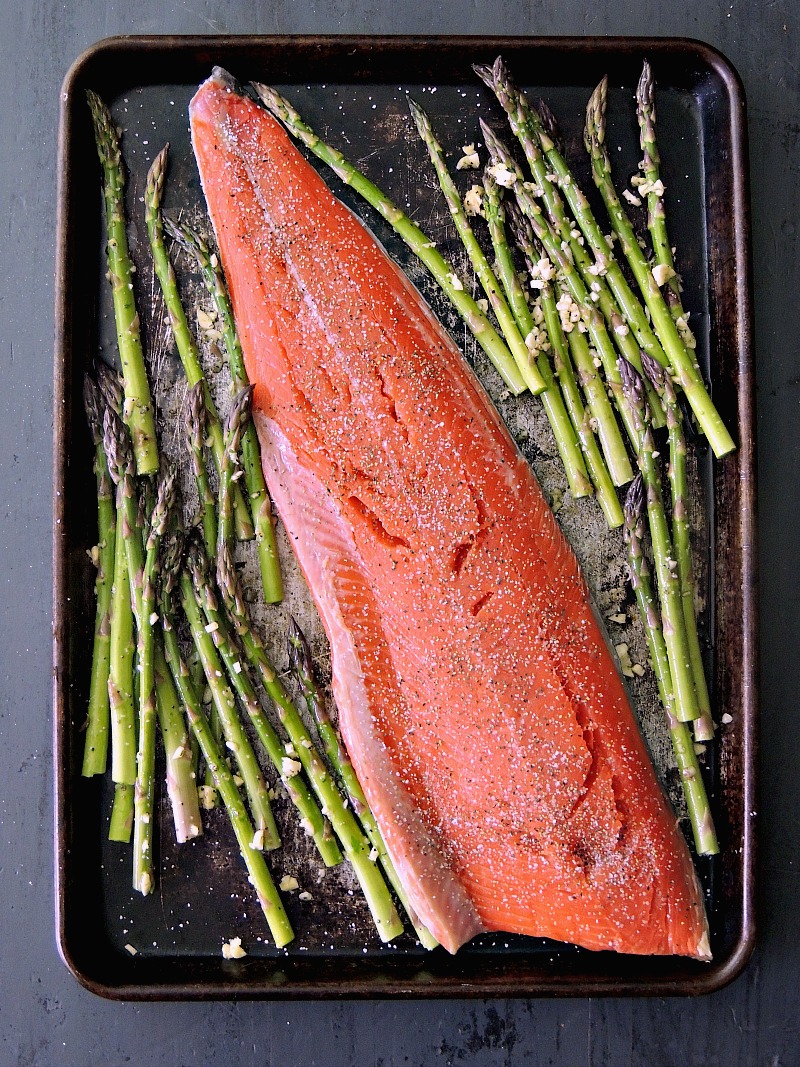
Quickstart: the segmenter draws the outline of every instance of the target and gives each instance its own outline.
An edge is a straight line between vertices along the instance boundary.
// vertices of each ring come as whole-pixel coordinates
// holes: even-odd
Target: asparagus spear
[[[662,703],[666,716],[697,851],[700,855],[713,855],[719,851],[711,811],[697,758],[687,725],[676,717],[674,706],[675,700],[667,650],[661,621],[652,586],[649,567],[643,549],[644,527],[644,482],[640,473],[631,484],[626,497],[624,534],[627,550],[631,585],[634,591],[642,620]]]
[[[125,221],[124,179],[118,135],[108,108],[96,93],[87,90],[87,98],[92,116],[96,145],[104,176],[103,189],[106,215],[108,276],[111,283],[118,345],[125,386],[124,416],[131,433],[138,474],[152,474],[158,469],[159,462],[153,408],[140,337],[139,321],[133,293],[133,268],[128,249]]]
[[[509,182],[521,211],[529,221],[535,236],[547,253],[549,264],[559,270],[575,301],[582,310],[584,321],[604,368],[607,382],[617,405],[625,428],[632,442],[636,443],[637,437],[634,419],[624,395],[617,363],[617,354],[605,328],[602,315],[590,299],[590,295],[570,258],[564,251],[538,205],[526,187],[523,174],[508,150],[487,124],[481,119],[480,126],[494,166],[501,167]],[[619,481],[626,473],[624,467],[615,465],[612,470],[615,481]]]
[[[611,220],[629,264],[651,314],[654,326],[669,359],[670,365],[717,457],[733,452],[735,445],[707,392],[694,357],[685,347],[644,254],[638,243],[633,227],[617,195],[611,176],[610,161],[605,145],[605,120],[607,81],[605,77],[594,91],[587,107],[585,142],[591,158],[593,177],[606,205]]]
[[[204,446],[207,430],[208,414],[206,409],[203,383],[198,382],[187,391],[184,417],[187,444],[199,497],[201,524],[206,550],[211,556],[214,552],[217,538],[217,524],[216,499],[210,487],[205,459]]]
[[[682,417],[672,381],[660,366],[645,356],[643,360],[644,369],[663,401],[665,406],[669,439],[669,462],[667,470],[672,500],[672,534],[689,652],[699,714],[693,725],[696,741],[713,740],[713,724],[695,610],[695,586],[693,570],[690,529],[687,510],[688,487],[687,482],[686,447]]]
[[[88,777],[105,772],[107,763],[109,724],[109,697],[108,686],[110,659],[111,607],[114,572],[116,517],[113,488],[102,442],[102,419],[101,398],[96,383],[87,375],[84,379],[84,406],[88,425],[95,449],[94,468],[97,484],[98,518],[98,543],[92,550],[92,558],[97,570],[95,581],[96,609],[92,663],[82,774]]]
[[[553,432],[571,492],[576,499],[592,493],[587,470],[580,450],[579,443],[545,353],[539,350],[536,356],[538,370],[547,387],[541,395],[542,404]],[[484,208],[497,263],[498,272],[515,317],[528,346],[532,346],[536,332],[533,318],[515,269],[507,242],[504,223],[505,214],[496,183],[487,169],[484,178]]]
[[[235,697],[225,678],[224,667],[206,623],[201,607],[197,600],[191,577],[184,571],[179,579],[181,605],[188,622],[191,635],[202,661],[206,677],[224,734],[226,746],[234,755],[244,784],[258,837],[252,838],[263,848],[276,848],[280,842],[269,800],[268,790],[251,744],[237,714]]]
[[[345,159],[340,152],[324,142],[307,126],[293,107],[275,90],[263,84],[253,83],[253,88],[264,106],[299,140],[332,169],[343,182],[351,187],[383,217],[429,270],[467,325],[513,394],[518,395],[525,390],[526,385],[508,348],[474,300],[467,292],[451,267],[436,249],[434,244],[382,191]]]
[[[190,331],[180,296],[174,271],[164,244],[161,204],[169,148],[168,144],[156,157],[148,172],[145,193],[145,218],[155,272],[159,282],[178,351],[190,388],[201,382],[207,412],[208,434],[218,467],[221,461],[223,443],[221,425],[208,386],[205,380],[197,349]],[[233,502],[236,517],[237,535],[242,540],[252,540],[254,533],[246,502],[237,486]]]
[[[156,631],[155,594],[160,542],[174,506],[174,475],[168,475],[159,482],[146,543],[144,565],[141,577],[140,607],[137,611],[139,660],[139,743],[137,758],[137,775],[134,810],[134,887],[145,895],[152,891],[153,877],[152,853],[154,820],[156,725]],[[129,539],[137,536],[137,531],[131,531]],[[140,580],[137,572],[135,581],[138,586]],[[132,558],[129,549],[128,560]]]
[[[202,835],[202,828],[194,756],[184,717],[184,708],[174,684],[166,662],[161,631],[155,637],[154,664],[154,677],[158,718],[166,756],[166,785],[172,811],[177,843],[183,843]]]
[[[521,375],[528,389],[535,395],[546,390],[546,382],[539,371],[534,357],[528,348],[501,290],[499,283],[474,234],[463,206],[460,196],[448,170],[442,148],[434,133],[428,116],[412,98],[408,97],[409,107],[420,136],[426,145],[452,218],[465,249],[471,261]]]
[[[168,665],[186,711],[189,723],[227,811],[252,883],[276,945],[279,949],[293,940],[294,935],[279,894],[262,853],[252,845],[257,835],[233,776],[202,709],[202,704],[192,680],[189,668],[181,655],[174,626],[175,616],[174,591],[179,579],[181,563],[181,543],[179,538],[173,538],[164,554],[164,572],[160,599],[165,653]]]
[[[675,715],[681,721],[694,721],[699,715],[686,633],[677,566],[663,503],[660,474],[657,463],[658,453],[654,443],[642,378],[627,361],[620,360],[624,389],[636,419],[640,437],[637,460],[645,482],[647,497],[647,510],[656,567],[657,585],[663,616],[663,627],[675,699]]]
[[[271,506],[261,463],[260,450],[256,427],[249,421],[242,435],[242,456],[244,473],[258,550],[262,585],[267,604],[280,602],[283,594],[281,574]],[[249,385],[244,359],[220,262],[216,254],[211,254],[203,239],[187,225],[178,226],[168,222],[169,233],[194,255],[208,290],[212,296],[222,327],[223,338],[228,357],[233,387],[237,392]]]
[[[553,228],[560,240],[564,251],[568,247],[573,261],[603,315],[611,336],[621,355],[626,358],[641,372],[638,343],[625,322],[623,314],[605,279],[603,270],[585,247],[579,231],[568,217],[562,198],[537,141],[530,106],[526,96],[515,84],[502,58],[498,57],[492,66],[473,66],[474,71],[494,93],[507,115],[512,130],[522,146],[534,179],[536,195],[542,200]],[[645,345],[651,345],[657,358],[667,361],[641,310],[630,303],[630,308],[644,325],[642,340]],[[664,419],[656,396],[653,392],[650,397],[655,426],[664,425]],[[554,116],[548,110],[548,133],[553,137]],[[620,484],[625,484],[632,476],[632,472]]]
[[[225,665],[230,682],[253,725],[260,741],[279,776],[307,831],[313,839],[326,866],[335,866],[343,860],[335,840],[330,823],[320,810],[305,781],[297,773],[299,766],[287,753],[286,748],[264,712],[247,670],[246,660],[231,633],[225,614],[220,610],[217,597],[212,587],[207,560],[196,542],[191,542],[187,555],[187,565],[193,581],[196,597],[203,610],[206,621],[206,629],[211,632],[215,646]]]
[[[552,288],[546,280],[538,279],[540,295],[546,330],[550,343],[554,364],[569,415],[580,443],[598,500],[611,530],[619,527],[623,520],[622,510],[610,475],[596,441],[590,418],[581,398],[570,357],[567,341]],[[510,212],[514,233],[532,278],[536,277],[535,253],[532,233],[520,211],[516,209]],[[570,333],[573,326],[570,322]]]
[[[315,682],[311,657],[306,639],[296,621],[292,617],[288,638],[290,667],[299,685],[306,704],[316,723],[326,754],[346,793],[351,808],[361,824],[380,861],[384,871],[397,897],[410,920],[423,947],[430,950],[438,946],[438,942],[420,920],[409,900],[386,848],[385,842],[346,751],[326,710],[323,698]]]
[[[116,785],[109,836],[111,840],[123,842],[130,840],[133,817],[133,786],[136,780],[136,713],[134,704],[134,630],[130,583],[125,543],[121,534],[124,519],[122,503],[116,492],[116,528],[114,566],[114,577],[111,600],[111,620],[109,642],[109,676],[108,683],[110,714],[112,758],[112,779]]]
[[[696,340],[688,324],[688,316],[683,308],[680,295],[682,290],[681,281],[675,270],[674,255],[667,235],[663,184],[660,177],[660,158],[655,133],[656,113],[654,94],[655,85],[650,64],[645,60],[636,93],[637,113],[640,129],[640,142],[643,153],[641,168],[644,176],[638,179],[638,191],[647,196],[648,210],[648,227],[651,237],[656,265],[661,267],[667,286],[666,296],[670,311],[684,343],[689,350],[696,349]]]

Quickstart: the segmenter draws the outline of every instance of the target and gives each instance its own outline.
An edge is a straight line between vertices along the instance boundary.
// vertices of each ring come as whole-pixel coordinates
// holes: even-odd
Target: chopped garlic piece
[[[458,161],[456,165],[457,170],[470,169],[478,169],[480,162],[478,154],[473,143],[462,146],[463,155]]]
[[[124,947],[129,954],[133,956],[137,955],[137,949],[133,946],[127,942]]]
[[[487,299],[482,298],[476,301],[477,305],[484,314],[487,314],[489,309],[489,304]]]
[[[284,875],[279,884],[280,890],[284,892],[290,892],[299,888],[299,882],[294,876],[288,875]]]
[[[222,957],[227,960],[234,959],[240,959],[248,954],[242,947],[240,936],[230,939],[230,942],[223,943],[222,948]]]
[[[498,163],[488,168],[489,172],[498,184],[506,188],[512,188],[516,181],[516,175],[511,171],[502,163]]]
[[[623,190],[623,195],[626,200],[631,204],[638,207],[641,206],[641,199],[634,194],[627,188]]]
[[[200,806],[205,810],[213,810],[216,806],[216,790],[214,787],[205,785],[198,788],[198,795]]]
[[[465,195],[464,200],[464,205],[467,215],[474,216],[483,214],[482,200],[484,191],[482,186],[476,184],[471,187]]]
[[[447,277],[451,284],[453,288],[457,291],[462,291],[464,288],[463,284],[459,278],[453,273],[448,273]]]
[[[622,612],[609,614],[607,617],[610,621],[619,624],[624,624],[627,620],[626,614]]]
[[[311,893],[307,891],[304,891],[298,894],[298,899],[305,901],[309,901],[313,899]]]
[[[728,713],[724,713],[721,717],[721,722],[726,725],[727,725],[733,722],[733,716]]]
[[[627,643],[620,643],[615,645],[616,650],[623,676],[630,678],[634,676],[633,666],[629,652],[629,647]]]
[[[255,831],[254,835],[250,844],[250,849],[257,851],[262,851],[264,847],[264,828],[260,828]]]
[[[666,264],[658,264],[653,267],[652,273],[657,285],[661,287],[668,281],[675,276],[675,272],[673,268]]]
[[[281,764],[281,773],[283,777],[290,778],[299,774],[302,769],[301,763],[288,757],[283,757]]]

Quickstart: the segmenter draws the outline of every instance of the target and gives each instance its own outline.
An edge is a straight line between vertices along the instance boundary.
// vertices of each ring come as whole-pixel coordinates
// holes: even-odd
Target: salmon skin
[[[331,192],[271,116],[237,91],[225,72],[216,70],[189,105],[194,150],[229,285],[250,378],[266,479],[331,641],[334,692],[344,741],[415,911],[450,953],[482,931],[507,931],[629,953],[711,956],[702,898],[687,847],[659,785],[576,562],[529,468],[463,357],[418,293],[371,234]]]

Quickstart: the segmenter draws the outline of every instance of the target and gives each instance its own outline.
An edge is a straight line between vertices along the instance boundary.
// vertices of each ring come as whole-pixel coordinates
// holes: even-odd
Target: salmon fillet
[[[470,368],[420,296],[370,233],[332,193],[271,117],[217,72],[199,88],[190,106],[193,146],[229,285],[251,382],[266,479],[331,641],[334,691],[343,739],[414,909],[451,953],[480,932],[497,930],[548,937],[594,949],[709,957],[705,913],[689,853],[657,780],[577,564],[528,466]]]

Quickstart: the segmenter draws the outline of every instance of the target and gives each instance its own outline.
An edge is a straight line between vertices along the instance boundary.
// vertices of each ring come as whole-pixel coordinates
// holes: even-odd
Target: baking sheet
[[[552,993],[696,991],[722,983],[741,965],[752,941],[750,899],[753,691],[752,449],[746,206],[740,96],[735,76],[717,54],[689,42],[354,39],[130,39],[103,42],[80,59],[66,80],[62,105],[56,371],[55,677],[59,944],[66,962],[86,985],[107,996],[203,996],[468,995]],[[128,204],[141,314],[159,405],[171,426],[185,387],[150,268],[140,200],[147,168],[166,140],[172,147],[164,211],[203,225],[202,197],[188,142],[186,105],[196,86],[218,62],[244,81],[253,78],[281,86],[310,124],[339,146],[427,230],[465,278],[470,276],[428,162],[407,112],[406,91],[425,106],[451,160],[479,136],[477,114],[503,128],[500,110],[471,72],[470,63],[491,61],[501,51],[532,96],[545,96],[561,122],[569,156],[587,193],[592,186],[580,141],[584,103],[601,73],[610,73],[609,137],[619,182],[633,174],[640,154],[631,94],[644,56],[651,58],[658,83],[659,131],[672,241],[676,244],[702,363],[713,382],[715,401],[745,447],[718,465],[700,448],[693,495],[704,631],[714,680],[716,717],[732,715],[710,751],[712,799],[724,844],[720,859],[699,863],[712,925],[713,965],[589,953],[543,940],[487,934],[450,958],[442,949],[428,955],[408,936],[381,947],[354,881],[344,866],[324,873],[292,817],[282,818],[285,846],[269,858],[275,874],[293,873],[312,900],[286,899],[297,940],[285,951],[272,948],[223,811],[210,814],[205,836],[190,846],[174,845],[165,797],[161,803],[159,889],[145,899],[130,890],[130,851],[106,842],[109,785],[79,778],[92,623],[92,574],[84,552],[93,542],[94,486],[80,403],[81,374],[95,352],[114,360],[113,316],[104,271],[99,176],[83,89],[93,87],[112,105],[129,171]],[[480,375],[545,489],[582,564],[601,617],[631,605],[624,585],[622,536],[608,533],[596,502],[570,498],[548,426],[534,398],[512,398],[415,259],[377,216],[323,170],[335,193],[361,215],[421,289]],[[284,623],[292,610],[309,634],[322,676],[330,669],[324,639],[307,592],[279,527],[288,593],[284,604],[261,614],[273,661],[285,666]],[[682,798],[649,671],[630,691],[661,778],[680,813]],[[613,641],[627,640],[637,662],[647,658],[639,627],[611,625]],[[206,348],[206,365],[224,407],[227,383],[214,351]],[[235,964],[221,960],[221,943],[240,935],[249,955]],[[181,283],[189,303],[199,290],[186,261],[179,257]],[[168,457],[180,464],[181,436],[170,429],[161,442]],[[247,573],[255,574],[247,549],[240,554]]]

